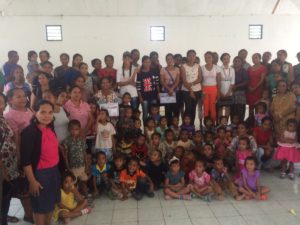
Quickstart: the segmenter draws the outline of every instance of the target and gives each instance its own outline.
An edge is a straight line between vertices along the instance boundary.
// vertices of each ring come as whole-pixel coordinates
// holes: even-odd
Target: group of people
[[[8,215],[11,198],[20,198],[24,211],[24,221],[41,225],[50,225],[52,220],[62,219],[67,224],[71,218],[90,213],[93,207],[93,199],[105,194],[111,199],[124,201],[130,197],[140,200],[145,196],[153,197],[157,189],[163,189],[166,200],[173,199],[189,200],[199,198],[205,201],[222,200],[226,189],[236,201],[247,199],[267,200],[270,189],[260,184],[260,170],[265,169],[269,171],[280,168],[280,178],[295,179],[294,163],[300,161],[298,122],[300,118],[300,63],[293,66],[286,61],[287,54],[286,50],[278,50],[276,59],[271,61],[272,56],[270,52],[252,54],[252,65],[246,61],[248,52],[243,48],[233,59],[227,52],[220,56],[215,52],[205,52],[203,64],[194,50],[188,50],[186,56],[168,53],[165,58],[165,67],[160,64],[158,52],[152,52],[141,59],[139,49],[123,52],[123,62],[119,69],[114,69],[114,58],[111,54],[104,57],[104,65],[98,57],[91,61],[92,71],[79,53],[75,54],[69,67],[70,56],[64,52],[60,56],[61,66],[55,67],[50,61],[50,53],[45,50],[39,52],[29,51],[27,68],[18,65],[19,56],[16,51],[8,51],[8,58],[0,75],[0,167],[1,225],[20,220]],[[246,118],[246,105],[250,107]],[[300,52],[297,56],[300,62]]]

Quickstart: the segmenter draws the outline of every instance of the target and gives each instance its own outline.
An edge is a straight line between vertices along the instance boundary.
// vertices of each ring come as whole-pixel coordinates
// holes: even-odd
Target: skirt
[[[278,146],[274,155],[274,159],[277,160],[287,160],[289,162],[300,162],[300,151],[295,147],[290,147]]]
[[[43,188],[44,189],[40,189],[40,193],[39,196],[31,196],[31,198],[32,208],[34,213],[45,214],[52,212],[54,210],[55,204],[59,203],[60,201],[61,194],[60,189],[60,174],[57,166],[54,167],[45,169],[37,170],[35,172],[35,176],[36,180],[40,183]]]

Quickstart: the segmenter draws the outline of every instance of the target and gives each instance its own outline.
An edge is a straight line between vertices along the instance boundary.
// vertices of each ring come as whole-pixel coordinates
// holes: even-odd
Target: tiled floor
[[[110,200],[105,197],[96,200],[93,212],[89,215],[80,217],[71,221],[70,225],[236,225],[300,225],[300,176],[294,181],[278,179],[278,171],[273,174],[264,173],[262,179],[262,184],[271,187],[272,191],[269,196],[269,200],[259,202],[254,200],[237,202],[228,197],[222,202],[214,200],[210,203],[203,202],[202,200],[196,199],[189,201],[174,200],[166,201],[164,200],[162,192],[157,192],[155,198],[151,199],[146,197],[142,200],[138,202],[132,199],[123,202]],[[14,199],[10,211],[10,215],[15,215],[21,219],[23,215],[23,211],[18,201]],[[295,210],[297,214],[296,216],[290,213],[291,208]],[[19,225],[29,225],[21,221]]]

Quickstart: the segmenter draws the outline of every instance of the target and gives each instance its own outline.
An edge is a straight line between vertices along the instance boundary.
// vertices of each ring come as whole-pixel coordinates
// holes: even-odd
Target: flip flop
[[[7,222],[12,223],[18,223],[19,221],[20,220],[16,217],[12,216],[7,216]]]

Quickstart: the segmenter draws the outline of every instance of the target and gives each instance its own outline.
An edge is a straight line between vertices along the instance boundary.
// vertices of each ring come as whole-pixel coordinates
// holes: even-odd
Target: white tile
[[[136,221],[133,221],[129,222],[118,222],[114,223],[113,221],[112,225],[138,225],[138,222]]]
[[[237,204],[235,202],[233,205],[237,210],[240,215],[254,215],[265,214],[259,206],[258,202],[254,201],[246,202],[248,201],[243,201]]]
[[[97,212],[102,211],[112,210],[111,211],[114,209],[115,204],[118,204],[119,201],[114,201],[107,199],[99,199],[98,201],[98,199],[93,202],[94,206],[93,211]]]
[[[273,214],[282,213],[286,212],[286,210],[280,203],[280,202],[273,200],[269,200],[265,201],[262,201],[258,204],[259,206],[265,214]],[[298,203],[300,209],[300,200]]]
[[[137,202],[138,207],[139,209],[142,208],[161,208],[161,206],[160,199],[157,197],[153,198],[145,198],[140,201]]]
[[[235,216],[239,215],[238,211],[232,206],[234,205],[228,204],[222,204],[218,205],[214,204],[216,205],[211,205],[209,206],[213,212],[217,217],[224,216]]]
[[[123,222],[133,222],[137,221],[137,209],[125,209],[121,210],[114,210],[113,215],[112,223]]]
[[[128,199],[124,201],[115,201],[115,208],[114,208],[115,210],[118,209],[116,210],[121,209],[137,209],[137,201],[135,199],[131,198]]]
[[[168,208],[163,208],[163,213],[164,217],[166,220],[169,219],[185,219],[189,218],[189,216],[185,208],[186,207],[170,207]]]
[[[161,200],[161,205],[163,208],[176,207],[184,207],[184,202],[186,201],[175,199],[168,200],[162,199]]]
[[[163,216],[162,209],[160,208],[141,208],[143,209],[138,209],[138,220],[141,221],[148,221],[159,220],[163,220]]]
[[[280,214],[270,215],[270,216],[273,220],[276,225],[299,225],[300,223],[300,222],[299,218],[295,216],[290,213],[282,213],[284,214]]]
[[[138,224],[141,225],[165,225],[165,221],[163,220],[154,220],[152,221],[139,221]]]
[[[108,210],[110,211],[93,212],[90,214],[88,216],[85,224],[87,225],[110,224],[112,220],[113,212],[112,210]]]
[[[190,218],[194,219],[192,218],[201,218],[214,217],[214,215],[212,211],[208,205],[199,205],[195,207],[187,206],[186,207],[187,211],[190,217]]]
[[[217,217],[218,220],[221,225],[247,225],[246,221],[240,216],[230,216],[228,217]]]
[[[175,219],[167,219],[165,220],[166,224],[167,225],[192,225],[192,221],[191,223],[190,219],[179,219],[173,220]]]
[[[250,225],[275,225],[275,224],[271,217],[267,215],[255,215],[257,216],[249,215],[245,215],[247,216],[243,216],[244,220]]]
[[[71,225],[80,225],[85,224],[87,217],[87,215],[82,215],[84,216],[79,216],[79,217],[71,219],[70,223],[68,224]]]
[[[192,219],[192,224],[195,225],[220,225],[220,224],[216,218],[194,218],[196,219]]]

